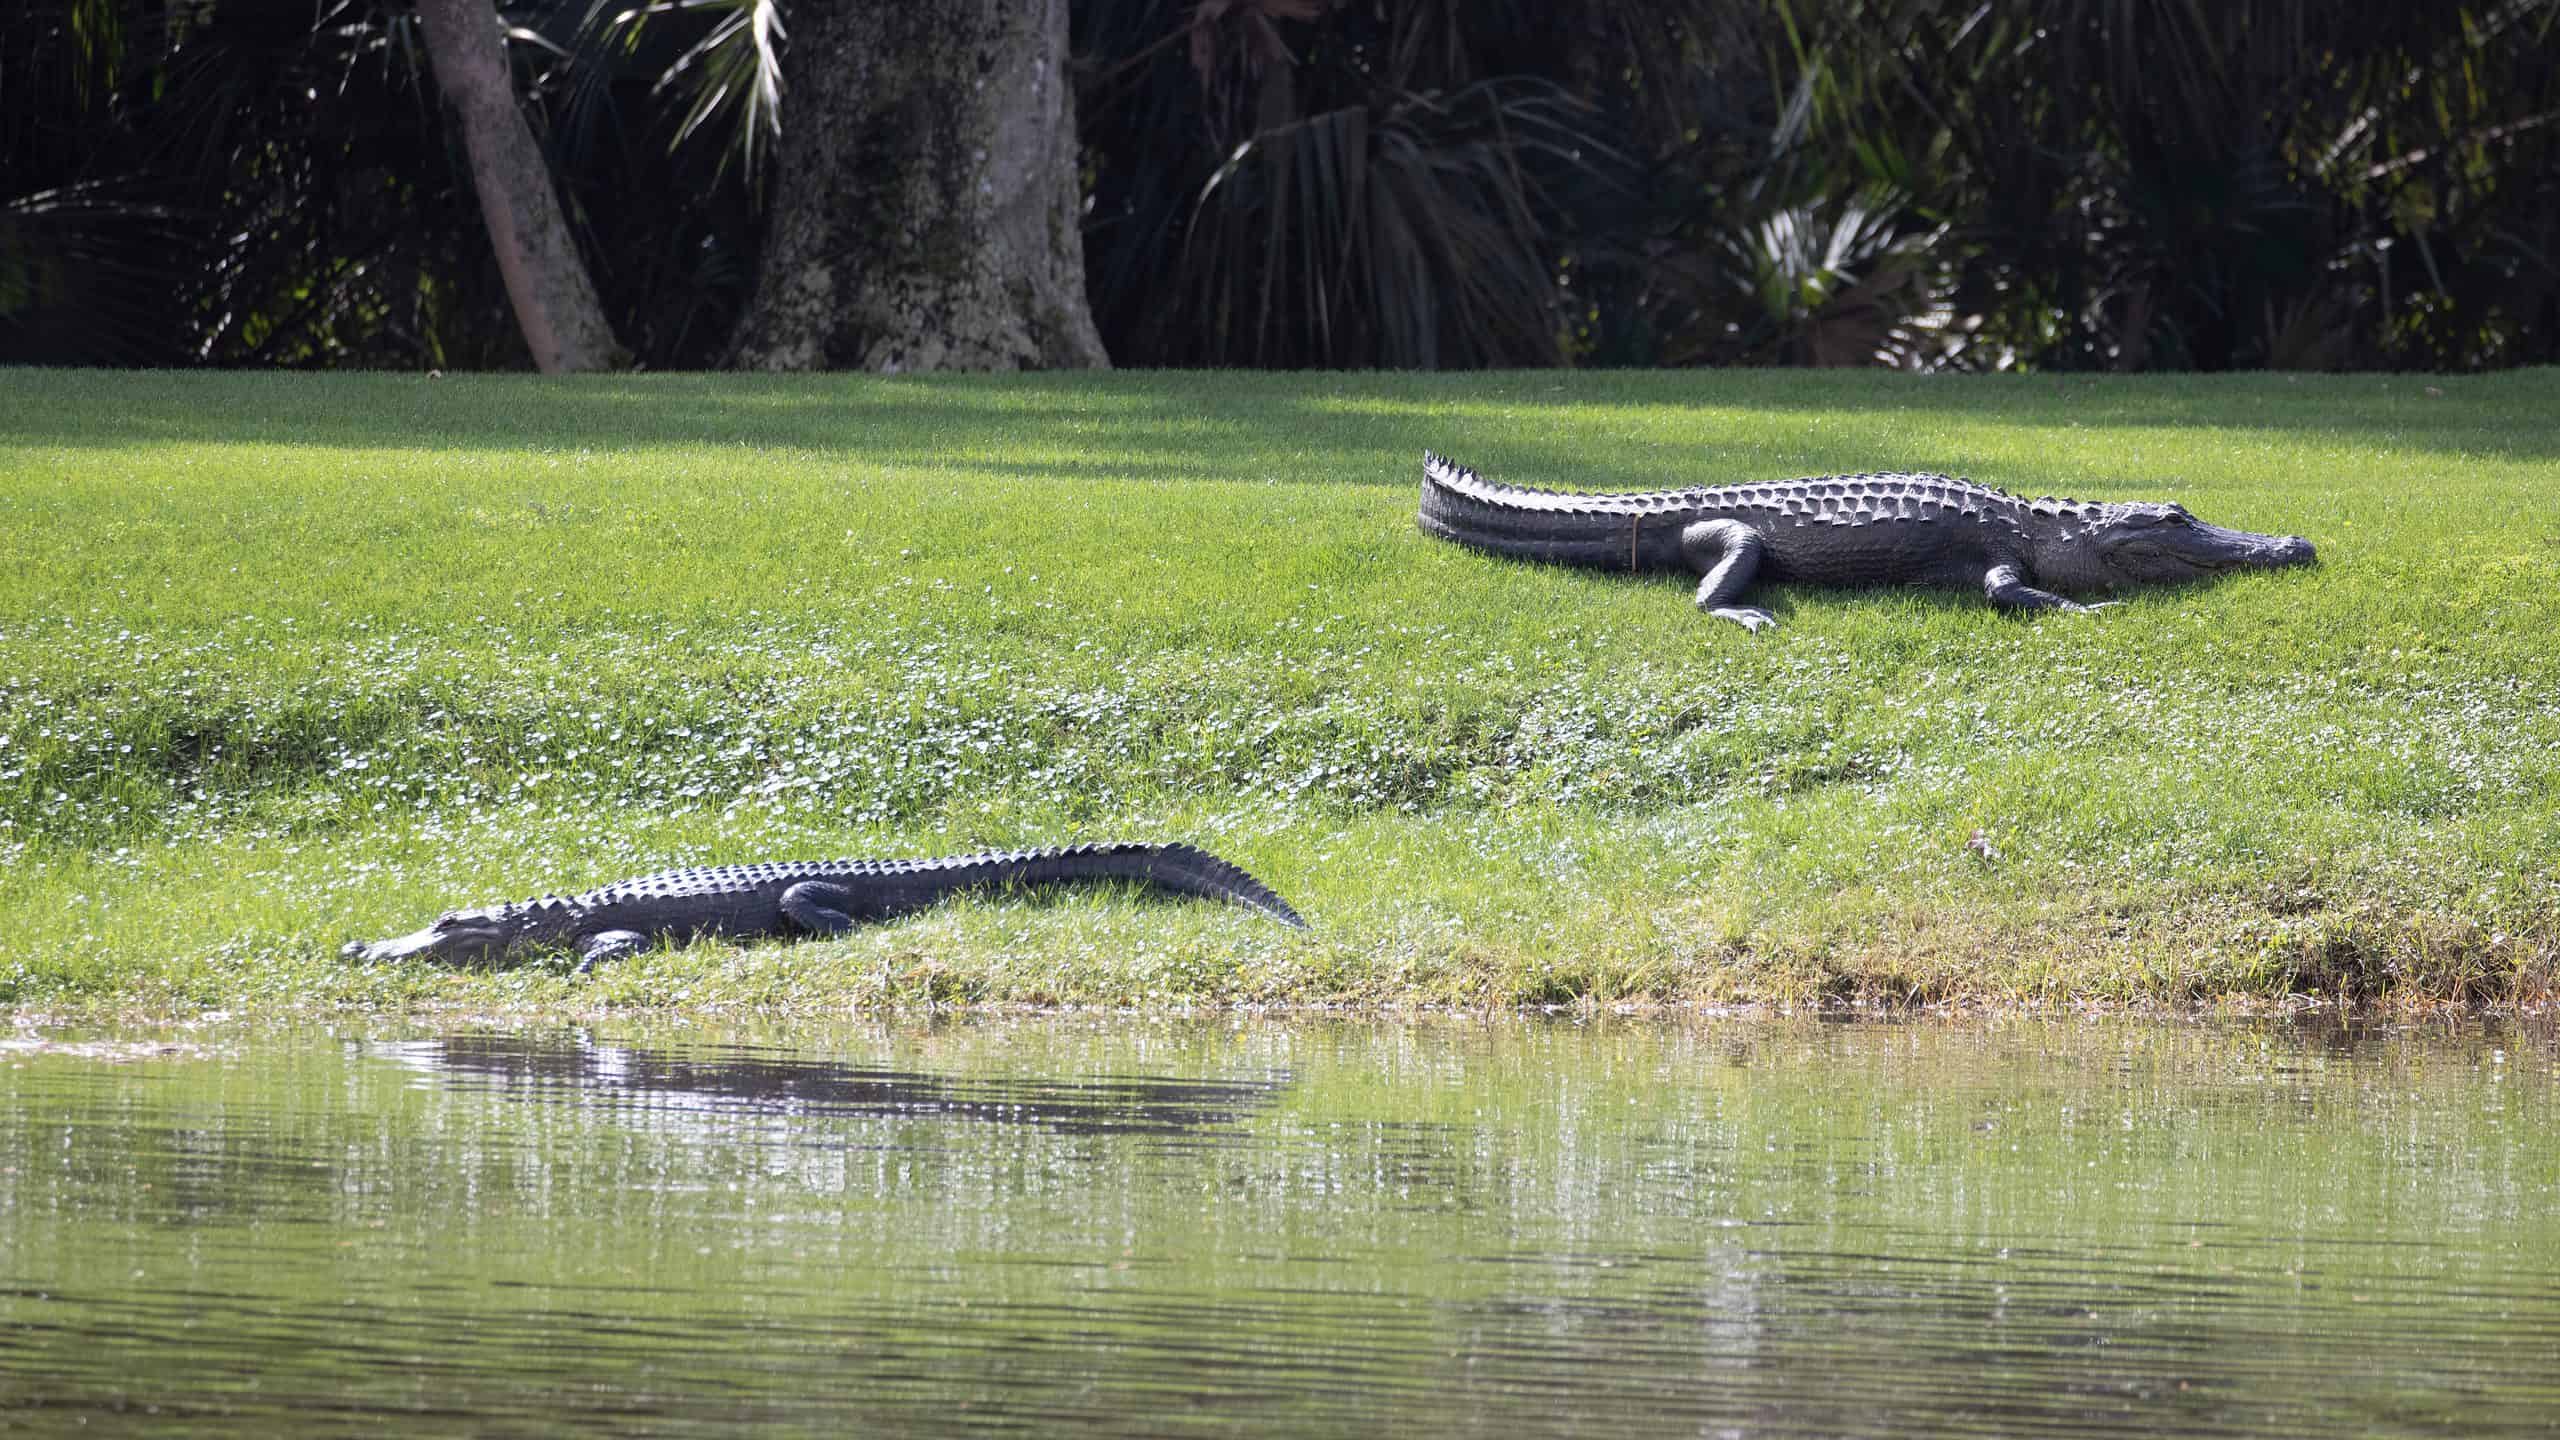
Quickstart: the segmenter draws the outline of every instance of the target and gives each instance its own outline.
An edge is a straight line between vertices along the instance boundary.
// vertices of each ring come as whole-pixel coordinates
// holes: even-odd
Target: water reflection
[[[528,1099],[585,1101],[618,1110],[826,1116],[886,1116],[1031,1125],[1070,1135],[1177,1134],[1233,1125],[1266,1104],[1288,1081],[1184,1079],[1141,1075],[1084,1079],[927,1073],[801,1057],[772,1048],[724,1047],[685,1052],[599,1041],[583,1031],[546,1034],[470,1033],[379,1046],[380,1053],[461,1084]]]
[[[1607,1428],[1765,1434],[2549,1434],[2560,1408],[2560,1071],[2544,1033],[2327,1031],[2262,1026],[1250,1025],[1109,1020],[695,1039],[604,1031],[364,1037],[281,1031],[129,1063],[57,1048],[10,1051],[0,1072],[0,1425],[261,1434],[388,1427],[545,1434],[581,1424],[660,1433],[1226,1432],[1569,1434]]]

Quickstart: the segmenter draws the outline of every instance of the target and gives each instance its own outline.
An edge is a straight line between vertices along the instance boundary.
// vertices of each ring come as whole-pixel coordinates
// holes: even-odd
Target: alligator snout
[[[339,952],[345,960],[375,963],[405,960],[422,956],[450,960],[460,958],[490,945],[492,936],[476,930],[459,932],[435,925],[408,934],[370,942],[349,942]]]
[[[373,942],[351,941],[342,947],[340,953],[343,959],[356,962],[377,963],[402,959],[432,950],[435,940],[433,929],[426,929],[404,936],[393,937]]]
[[[2306,537],[2265,534],[2216,526],[2189,518],[2184,527],[2162,536],[2170,552],[2205,570],[2241,568],[2273,568],[2314,563],[2316,557],[2314,545]]]

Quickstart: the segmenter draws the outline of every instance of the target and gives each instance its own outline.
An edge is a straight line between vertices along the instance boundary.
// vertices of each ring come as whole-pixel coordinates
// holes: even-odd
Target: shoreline
[[[2550,1003],[2560,978],[2560,540],[2560,370],[2477,376],[1908,376],[1821,372],[532,377],[12,371],[0,391],[0,508],[16,517],[0,592],[0,1005],[783,1008],[988,1004],[2151,1003]],[[2018,493],[2177,501],[2215,523],[2315,539],[2319,566],[2134,594],[2100,614],[2018,618],[1964,593],[1777,585],[1752,592],[1779,624],[1762,634],[1697,615],[1685,583],[1498,560],[1417,528],[1418,457],[1427,446],[1517,485],[1604,490],[1892,467],[1946,470]],[[1317,927],[1299,942],[1207,908],[1099,900],[961,905],[840,941],[642,956],[571,988],[551,962],[490,976],[384,976],[341,969],[337,945],[411,930],[438,913],[700,863],[953,854],[1094,839],[1202,844],[1270,884]]]

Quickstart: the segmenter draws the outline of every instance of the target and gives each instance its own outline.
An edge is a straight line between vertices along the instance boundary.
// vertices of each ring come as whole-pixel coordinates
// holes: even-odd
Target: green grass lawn
[[[1915,378],[1827,373],[527,378],[14,372],[0,387],[0,999],[24,1007],[867,1005],[915,1001],[1100,1003],[1967,1000],[2542,999],[2560,972],[2560,377]],[[1514,564],[1427,539],[1412,522],[1425,445],[1519,484],[1625,489],[1888,467],[1948,470],[2024,493],[2179,500],[2215,523],[2311,536],[2322,565],[2140,596],[2099,614],[2017,618],[1965,594],[1776,589],[1779,630],[1759,636],[1695,613],[1686,583]],[[961,904],[835,941],[662,951],[574,981],[559,958],[475,974],[345,964],[338,944],[413,928],[446,907],[573,889],[676,863],[955,851],[1105,838],[1192,840],[1248,866],[1309,916],[1303,937],[1239,911],[1108,894]]]

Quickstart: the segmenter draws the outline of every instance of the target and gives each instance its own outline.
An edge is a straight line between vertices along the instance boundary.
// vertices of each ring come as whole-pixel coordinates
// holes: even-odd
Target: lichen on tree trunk
[[[1067,0],[796,0],[784,66],[783,130],[773,176],[773,205],[757,282],[739,330],[736,364],[750,369],[978,370],[1096,367],[1108,364],[1085,292],[1072,92],[1065,72]]]

